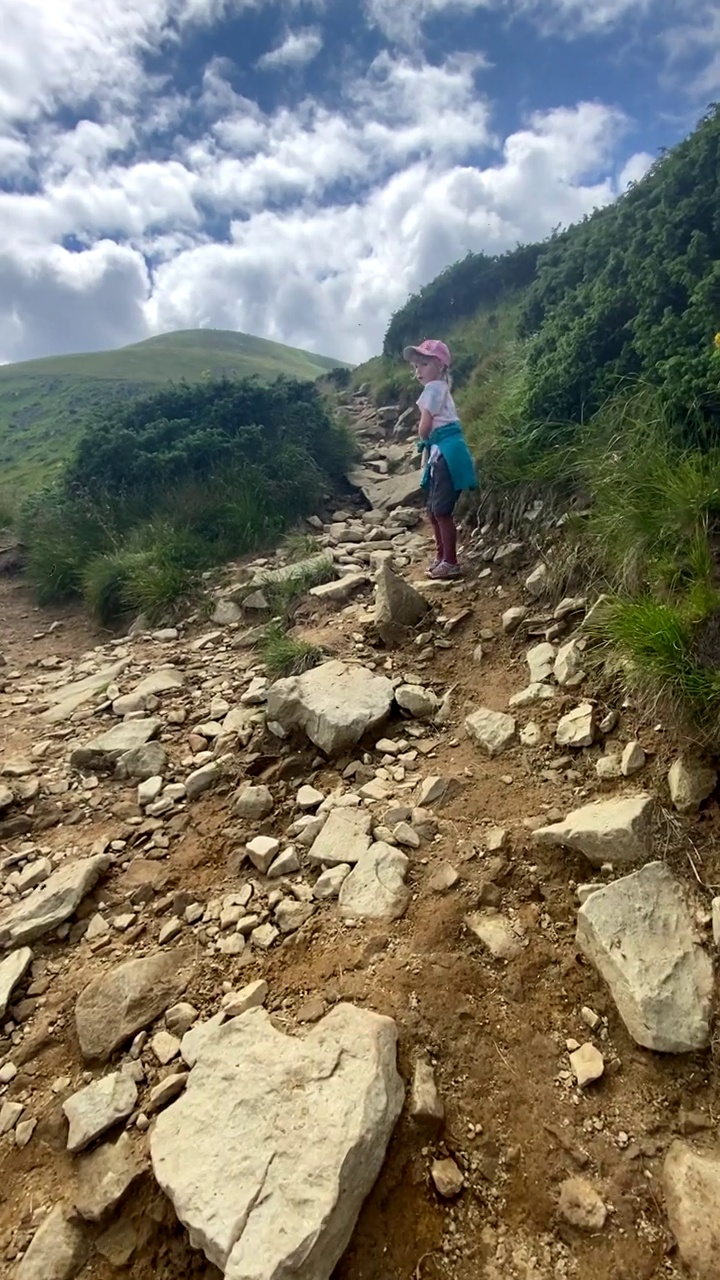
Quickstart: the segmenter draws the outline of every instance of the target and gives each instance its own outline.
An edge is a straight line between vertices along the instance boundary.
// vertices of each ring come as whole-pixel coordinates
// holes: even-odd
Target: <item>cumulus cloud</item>
[[[511,14],[527,14],[545,31],[557,31],[570,38],[577,34],[610,28],[628,16],[641,16],[651,10],[665,8],[668,0],[366,0],[366,9],[369,19],[391,39],[414,45],[421,43],[421,26],[433,18],[454,13],[471,13],[489,9],[496,9]],[[681,5],[690,0],[676,0]]]
[[[266,111],[234,87],[233,67],[221,58],[212,59],[189,97],[141,74],[143,54],[182,37],[184,25],[265,0],[150,0],[129,12],[122,0],[26,0],[12,38],[0,50],[0,162],[6,181],[0,196],[0,360],[119,345],[161,330],[201,326],[237,328],[348,359],[361,359],[378,349],[389,315],[408,295],[468,250],[499,252],[546,235],[613,199],[651,160],[640,152],[615,176],[615,159],[626,122],[620,111],[596,102],[533,113],[504,140],[495,134],[492,105],[483,89],[484,57],[458,53],[438,63],[411,49],[381,52],[364,72],[345,77],[333,106],[312,96]],[[321,38],[314,28],[298,29],[261,60],[267,66],[300,66]],[[76,113],[97,92],[104,107],[66,126],[57,110],[71,102]],[[418,0],[415,19],[442,11],[448,0]],[[371,0],[379,22],[385,0]],[[467,9],[478,0],[456,0]]]
[[[262,69],[280,69],[304,67],[316,57],[323,45],[322,35],[317,28],[307,28],[294,32],[289,32],[280,44],[260,57],[256,65]]]

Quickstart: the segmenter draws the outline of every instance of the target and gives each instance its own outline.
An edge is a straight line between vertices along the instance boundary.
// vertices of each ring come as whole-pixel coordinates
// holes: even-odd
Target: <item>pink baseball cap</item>
[[[406,361],[412,361],[414,357],[420,355],[438,360],[444,367],[449,368],[451,361],[451,354],[449,348],[444,342],[434,339],[427,339],[417,346],[409,346],[404,349],[403,356]]]

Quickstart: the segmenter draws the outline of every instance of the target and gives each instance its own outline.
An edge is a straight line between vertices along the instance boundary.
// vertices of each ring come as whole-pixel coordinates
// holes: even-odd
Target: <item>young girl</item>
[[[418,450],[429,455],[421,483],[428,490],[427,507],[436,545],[436,555],[427,572],[429,577],[436,579],[456,578],[462,574],[457,561],[457,533],[453,513],[460,491],[477,487],[474,463],[465,441],[450,390],[449,369],[452,357],[446,344],[436,339],[427,339],[418,346],[405,348],[404,358],[414,366],[415,375],[424,388],[417,402],[420,412]]]

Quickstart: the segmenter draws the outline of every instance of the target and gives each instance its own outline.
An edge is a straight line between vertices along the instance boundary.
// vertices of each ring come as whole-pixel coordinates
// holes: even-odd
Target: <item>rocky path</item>
[[[300,601],[294,630],[324,648],[326,662],[301,676],[271,683],[253,646],[271,576],[298,573],[276,557],[226,568],[208,615],[120,639],[93,633],[78,614],[38,612],[17,580],[0,580],[0,734],[0,1164],[1,1273],[22,1280],[218,1278],[334,1280],[633,1280],[720,1275],[718,1105],[713,1046],[713,884],[719,885],[713,771],[675,755],[661,727],[593,696],[582,600],[543,603],[544,577],[524,540],[508,545],[487,529],[468,546],[465,581],[428,585],[422,572],[429,545],[412,504],[417,487],[402,440],[385,440],[394,419],[356,399],[352,406],[365,457],[352,478],[374,507],[352,499],[313,529],[329,578]]]

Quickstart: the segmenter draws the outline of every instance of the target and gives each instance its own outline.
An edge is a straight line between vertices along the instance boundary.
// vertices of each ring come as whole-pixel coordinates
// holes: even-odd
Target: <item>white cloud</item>
[[[510,15],[524,13],[532,17],[542,30],[559,32],[569,38],[581,32],[595,31],[610,28],[628,16],[640,16],[653,9],[660,10],[665,8],[669,0],[365,0],[369,20],[379,27],[390,39],[417,46],[422,42],[422,26],[435,17],[453,13],[471,13],[489,9],[505,11]],[[676,0],[681,5],[688,0]]]
[[[665,77],[675,87],[682,87],[689,96],[705,103],[720,91],[720,12],[713,0],[708,3],[695,6],[684,15],[685,19],[668,26],[662,34],[661,39],[669,58],[669,67]]]
[[[595,104],[583,104],[579,108],[535,115],[527,128],[507,139],[500,164],[484,169],[466,166],[437,167],[430,158],[416,162],[352,205],[321,208],[299,207],[279,214],[264,210],[232,226],[232,242],[194,247],[166,262],[157,270],[147,312],[149,327],[162,330],[199,324],[245,329],[277,340],[358,360],[378,350],[389,315],[413,291],[470,249],[499,252],[548,234],[557,223],[576,220],[614,198],[618,191],[609,179],[594,182],[592,176],[608,157],[611,141],[623,124],[619,114]]]
[[[323,43],[322,35],[317,28],[307,28],[294,32],[289,32],[281,44],[261,56],[256,65],[262,69],[301,68],[310,63],[321,50]]]
[[[147,270],[141,254],[111,241],[100,240],[84,253],[71,253],[57,245],[29,251],[0,251],[0,361],[24,360],[41,354],[69,350],[91,350],[118,346],[144,335],[146,324],[144,313],[149,287]]]
[[[482,55],[454,55],[438,66],[415,54],[379,54],[364,76],[343,81],[344,99],[332,110],[310,96],[296,106],[267,112],[231,88],[228,66],[218,58],[206,68],[196,105],[204,125],[182,134],[187,106],[177,94],[151,83],[138,103],[142,51],[172,37],[178,22],[208,20],[220,7],[264,0],[150,0],[131,14],[114,0],[28,0],[38,21],[38,57],[24,79],[17,68],[3,80],[2,68],[18,42],[0,50],[1,110],[30,120],[28,136],[8,131],[0,142],[0,160],[28,179],[14,191],[0,191],[0,360],[116,345],[161,330],[204,325],[235,328],[353,360],[378,350],[389,315],[416,289],[470,249],[498,252],[538,238],[610,201],[641,169],[648,156],[631,157],[615,185],[616,151],[626,121],[619,111],[595,102],[534,114],[502,143],[493,135],[490,103],[482,91]],[[103,91],[103,116],[63,129],[53,114],[58,103],[80,100],[97,89]],[[177,136],[159,155],[147,123],[173,122]],[[442,8],[446,0],[420,0],[419,14]],[[56,36],[57,59],[48,52]]]
[[[78,106],[98,96],[107,110],[117,105],[134,103],[141,89],[148,90],[148,80],[142,65],[143,55],[177,38],[176,32],[186,24],[212,22],[227,10],[251,6],[264,0],[142,0],[142,4],[119,0],[0,0],[0,26],[4,34],[0,49],[0,121],[34,120],[62,105]]]

